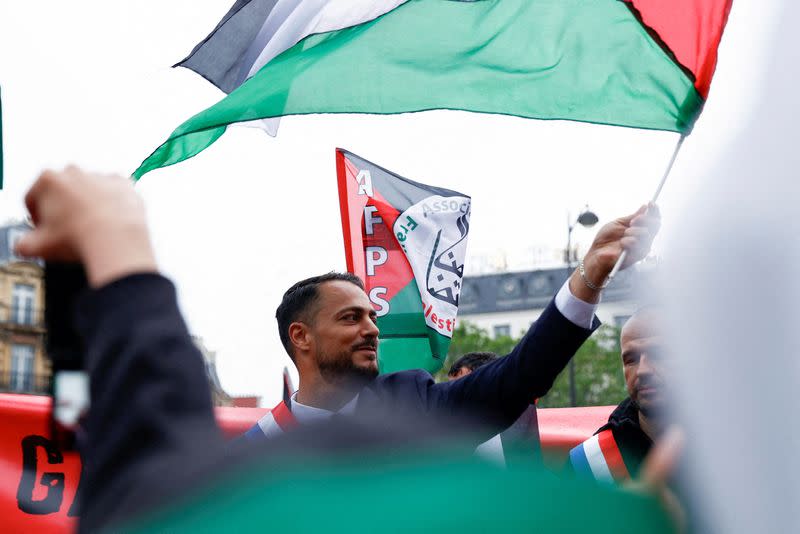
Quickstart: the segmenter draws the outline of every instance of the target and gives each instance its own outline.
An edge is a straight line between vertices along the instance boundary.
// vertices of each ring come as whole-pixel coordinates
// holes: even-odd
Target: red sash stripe
[[[609,470],[616,483],[630,479],[630,475],[624,462],[623,458],[610,429],[606,429],[598,434],[599,445],[607,464]]]
[[[285,402],[281,402],[270,412],[279,427],[285,432],[286,432],[297,426],[297,421],[289,409]]]

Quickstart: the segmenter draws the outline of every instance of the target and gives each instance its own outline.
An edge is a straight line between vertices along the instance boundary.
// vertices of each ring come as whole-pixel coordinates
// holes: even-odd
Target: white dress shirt
[[[302,404],[296,400],[297,392],[291,396],[291,411],[296,420],[300,424],[306,424],[323,421],[329,418],[336,413],[345,414],[353,414],[358,396],[357,395],[336,412],[331,411],[324,409],[310,406]]]
[[[598,304],[588,303],[574,296],[569,287],[569,279],[562,286],[555,298],[555,304],[560,313],[571,322],[576,325],[586,329],[591,328],[597,305]]]

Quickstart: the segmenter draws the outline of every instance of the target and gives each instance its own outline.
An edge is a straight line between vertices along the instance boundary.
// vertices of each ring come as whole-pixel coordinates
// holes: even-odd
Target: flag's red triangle
[[[733,0],[625,0],[633,9],[638,18],[671,53],[679,64],[693,75],[695,86],[702,98],[706,99],[717,62],[717,50]]]

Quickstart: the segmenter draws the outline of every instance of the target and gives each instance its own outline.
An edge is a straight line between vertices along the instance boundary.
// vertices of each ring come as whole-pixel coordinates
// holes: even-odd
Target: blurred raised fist
[[[23,256],[41,257],[46,260],[82,262],[91,286],[97,287],[128,274],[155,271],[156,266],[147,228],[143,203],[129,180],[118,176],[89,173],[71,165],[62,171],[44,170],[27,194],[25,201],[35,227],[33,231],[17,242],[16,251]]]

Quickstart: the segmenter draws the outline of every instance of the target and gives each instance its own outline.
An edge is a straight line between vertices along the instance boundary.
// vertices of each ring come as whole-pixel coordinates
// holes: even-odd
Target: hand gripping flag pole
[[[651,203],[656,203],[668,177],[687,134],[683,133],[680,137],[675,147],[674,151],[665,171],[651,200]],[[610,284],[618,272],[627,257],[627,250],[623,250],[612,270],[608,276],[606,284]]]

